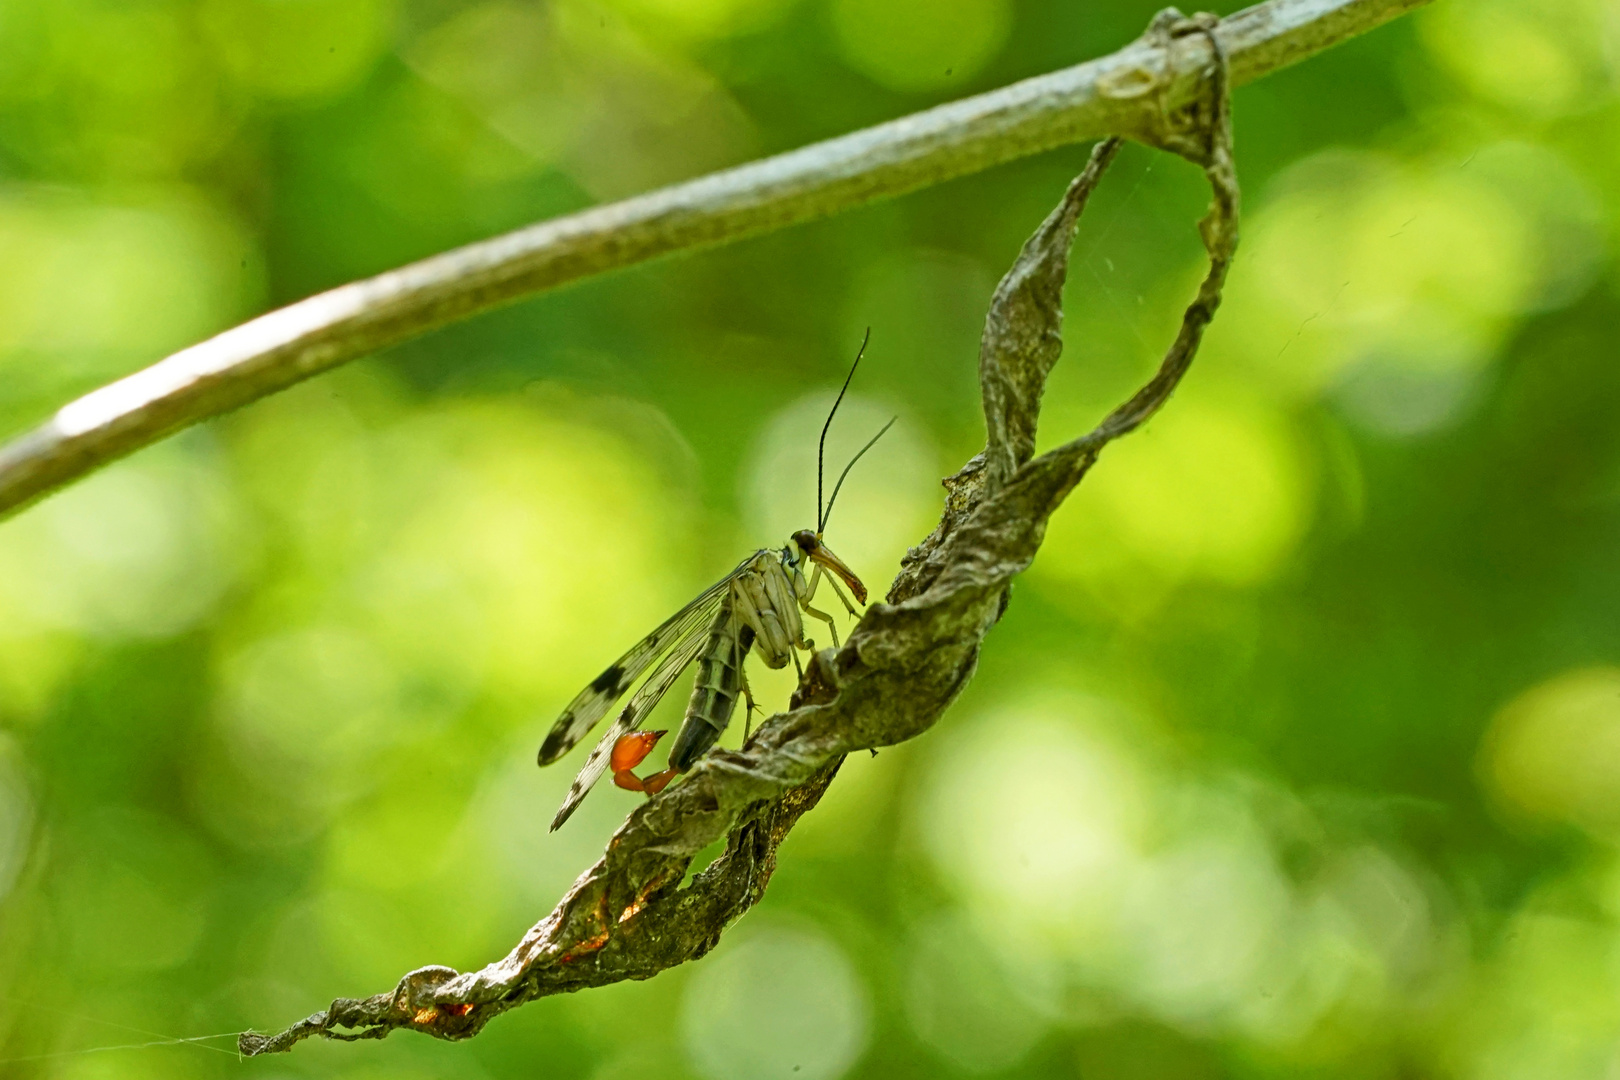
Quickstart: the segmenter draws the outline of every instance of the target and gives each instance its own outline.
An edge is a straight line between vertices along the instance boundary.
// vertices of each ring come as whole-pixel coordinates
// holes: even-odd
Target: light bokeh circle
[[[870,1027],[868,994],[856,970],[841,948],[826,935],[804,928],[773,928],[752,935],[699,966],[684,993],[680,1026],[688,1058],[696,1072],[709,1080],[836,1080],[854,1065],[866,1048]]]

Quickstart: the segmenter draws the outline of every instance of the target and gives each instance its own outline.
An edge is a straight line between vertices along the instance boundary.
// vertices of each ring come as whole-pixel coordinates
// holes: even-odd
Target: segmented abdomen
[[[728,724],[741,691],[743,662],[754,641],[754,629],[733,619],[732,600],[728,597],[711,626],[708,643],[698,660],[697,673],[683,722],[669,755],[669,766],[683,771],[690,768],[717,740]]]

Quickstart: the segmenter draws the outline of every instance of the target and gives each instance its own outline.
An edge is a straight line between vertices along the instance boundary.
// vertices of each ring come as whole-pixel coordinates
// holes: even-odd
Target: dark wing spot
[[[625,673],[623,668],[617,665],[612,665],[593,681],[590,688],[599,693],[609,693],[617,695],[621,689],[621,682]]]
[[[558,759],[568,748],[563,742],[572,724],[571,714],[564,714],[546,737],[539,750],[537,757],[538,765],[545,766]]]

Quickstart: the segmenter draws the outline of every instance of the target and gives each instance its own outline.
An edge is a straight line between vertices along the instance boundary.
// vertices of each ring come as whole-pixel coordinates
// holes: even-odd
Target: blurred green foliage
[[[1235,111],[1246,237],[1223,311],[1185,388],[1149,429],[1112,449],[1056,521],[966,695],[935,733],[846,770],[790,841],[769,896],[705,962],[655,979],[531,1005],[464,1046],[404,1036],[243,1065],[198,1046],[77,1054],[82,1048],[279,1025],[429,962],[472,968],[501,955],[591,860],[636,797],[606,788],[557,836],[544,831],[574,761],[541,773],[531,755],[558,708],[606,661],[740,556],[811,522],[814,431],[864,326],[874,345],[833,440],[840,458],[894,411],[901,424],[853,476],[828,539],[877,590],[933,521],[942,476],[981,445],[973,355],[990,287],[1083,159],[1080,147],[722,251],[667,261],[513,307],[359,363],[134,456],[0,526],[0,1075],[23,1077],[632,1077],[829,1080],[842,1076],[1321,1077],[1611,1078],[1620,1068],[1620,405],[1613,234],[1620,215],[1620,127],[1613,8],[1597,0],[1452,0],[1237,93]],[[72,396],[265,308],[497,231],[819,138],[1111,50],[1141,31],[1148,0],[0,0],[0,431],[17,433]],[[1047,445],[1081,431],[1150,370],[1198,276],[1202,179],[1185,163],[1129,148],[1085,221],[1069,285],[1068,345],[1043,418]],[[789,685],[759,670],[755,691],[779,709]]]

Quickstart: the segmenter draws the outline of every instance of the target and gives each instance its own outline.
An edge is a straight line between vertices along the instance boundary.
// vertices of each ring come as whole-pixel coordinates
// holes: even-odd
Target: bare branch
[[[470,1038],[495,1016],[537,998],[654,974],[710,951],[726,928],[764,895],[782,838],[822,795],[847,753],[904,742],[932,726],[973,675],[982,641],[1005,608],[1009,583],[1033,561],[1049,518],[1109,441],[1138,427],[1167,400],[1183,375],[1216,308],[1237,241],[1238,197],[1227,118],[1227,68],[1210,17],[1157,17],[1148,34],[1166,49],[1178,38],[1199,34],[1217,45],[1204,99],[1162,117],[1153,141],[1202,165],[1215,197],[1200,228],[1211,267],[1159,371],[1142,390],[1085,437],[1031,460],[1039,395],[1061,348],[1061,288],[1080,211],[1119,147],[1117,138],[1097,145],[1086,168],[1024,249],[994,294],[981,343],[980,374],[988,431],[986,450],[947,484],[951,493],[939,528],[909,555],[885,602],[873,604],[841,649],[816,654],[788,712],[767,720],[740,751],[714,750],[677,785],[638,808],[612,838],[602,859],[580,877],[551,914],[532,928],[507,958],[465,975],[444,967],[425,967],[407,974],[393,990],[364,999],[343,999],[276,1035],[242,1034],[239,1049],[249,1055],[285,1051],[310,1036],[345,1039],[379,1038],[401,1028],[449,1039]],[[684,888],[680,885],[694,855],[724,837],[725,853]]]
[[[1197,99],[1215,40],[1228,54],[1232,84],[1242,85],[1369,30],[1429,0],[1268,0],[1223,20],[1210,38],[1147,36],[1108,56],[767,159],[616,203],[537,224],[329,291],[263,315],[67,404],[41,426],[0,448],[0,517],[178,429],[263,397],[330,368],[498,305],[668,253],[735,241],[935,184],[1052,148],[1114,134],[1159,144],[1165,117]]]

